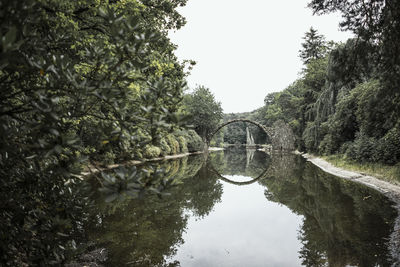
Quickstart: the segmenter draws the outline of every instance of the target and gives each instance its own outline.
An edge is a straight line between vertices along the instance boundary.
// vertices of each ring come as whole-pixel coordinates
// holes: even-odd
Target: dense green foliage
[[[85,0],[75,1],[53,0],[31,0],[13,1],[0,1],[0,88],[0,166],[1,186],[0,193],[1,211],[0,215],[1,265],[19,266],[30,265],[56,265],[65,262],[69,252],[77,246],[75,239],[82,234],[81,223],[87,218],[82,208],[87,204],[80,177],[84,164],[103,165],[146,157],[157,157],[162,153],[171,154],[199,148],[196,137],[181,130],[178,111],[185,86],[184,64],[179,62],[174,54],[175,47],[167,37],[168,30],[177,29],[184,25],[185,19],[176,11],[177,7],[185,5],[186,0],[144,1],[131,0],[111,1]],[[112,179],[104,176],[105,182],[123,182],[132,175],[129,169],[123,169]],[[139,183],[135,191],[159,186],[152,183]],[[194,140],[186,140],[188,135]]]
[[[223,132],[223,137],[224,143],[231,144],[246,144],[246,126],[247,124],[243,122],[240,122],[236,123],[228,124],[228,125],[219,131]],[[236,114],[233,113],[229,114],[224,114],[224,122],[229,121],[234,119],[245,118],[246,114]]]
[[[400,28],[399,13],[400,7],[398,1],[371,1],[367,3],[358,0],[348,1],[313,0],[309,5],[315,13],[322,14],[340,10],[344,20],[340,24],[343,30],[351,30],[356,34],[356,38],[350,39],[345,43],[337,44],[328,41],[313,28],[306,32],[299,55],[305,64],[300,77],[281,92],[268,94],[264,99],[266,105],[244,116],[271,127],[277,120],[282,120],[289,124],[297,137],[296,145],[299,150],[323,154],[341,153],[354,160],[361,162],[377,162],[385,164],[398,164],[400,160],[400,56],[399,45]],[[232,125],[224,138],[230,143],[244,143],[245,126]],[[229,117],[242,116],[242,114],[233,114]]]
[[[344,30],[349,30],[355,33],[357,37],[357,44],[362,46],[366,44],[372,45],[370,53],[374,56],[370,59],[378,71],[377,76],[383,78],[386,93],[393,93],[398,92],[400,85],[400,49],[399,45],[400,39],[400,25],[399,21],[400,15],[400,2],[396,0],[370,0],[372,1],[354,0],[339,1],[331,0],[311,0],[309,6],[315,13],[322,14],[339,11],[344,19],[339,26]],[[359,51],[358,57],[365,57],[366,51]]]
[[[221,120],[223,115],[222,110],[221,103],[216,101],[214,96],[209,89],[203,86],[199,86],[190,94],[185,95],[184,100],[185,113],[189,116],[192,125],[195,131],[201,136],[204,141],[206,141],[209,135],[213,133],[218,126]]]
[[[375,39],[367,39],[362,29],[357,29],[363,32],[355,39],[350,39],[344,44],[329,45],[313,28],[305,36],[305,41],[300,55],[305,64],[301,77],[281,92],[269,94],[265,99],[265,106],[254,112],[259,121],[270,127],[276,120],[283,120],[289,124],[297,136],[297,148],[304,151],[325,154],[342,153],[352,159],[362,162],[380,162],[386,164],[397,164],[400,160],[400,98],[399,87],[394,87],[398,82],[398,73],[392,70],[392,66],[388,66],[383,52],[387,44],[377,43]],[[399,69],[398,61],[391,62]]]

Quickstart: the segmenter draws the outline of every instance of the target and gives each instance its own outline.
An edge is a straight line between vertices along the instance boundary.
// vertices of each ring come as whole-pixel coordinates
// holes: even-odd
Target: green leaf
[[[56,136],[59,136],[60,135],[58,131],[59,130],[53,129],[48,130],[50,131],[50,133]]]
[[[108,203],[112,202],[113,201],[118,197],[118,193],[114,193],[110,195],[105,198],[105,202]]]
[[[10,29],[2,38],[3,52],[6,52],[12,48],[14,41],[15,43],[17,32],[17,28],[14,26],[13,25]]]
[[[108,13],[106,9],[102,8],[99,8],[98,12],[99,10],[99,15],[104,18],[107,18],[108,17]]]
[[[114,170],[114,171],[117,175],[119,177],[122,179],[124,179],[126,173],[126,169],[123,167],[119,167]]]

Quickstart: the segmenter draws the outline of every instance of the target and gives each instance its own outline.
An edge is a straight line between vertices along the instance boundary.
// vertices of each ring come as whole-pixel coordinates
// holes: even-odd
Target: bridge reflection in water
[[[254,183],[260,180],[268,177],[270,170],[271,165],[266,165],[266,167],[257,177],[247,181],[235,181],[225,177],[214,168],[213,164],[213,160],[208,160],[206,165],[209,170],[215,174],[219,179],[228,183],[240,186],[253,184]],[[254,158],[255,153],[257,149],[246,149],[246,164],[242,172],[244,174],[253,172],[248,168],[252,168],[251,164]],[[237,154],[238,151],[234,149],[230,149],[225,152],[226,153],[232,153]],[[243,156],[243,153],[238,154]]]

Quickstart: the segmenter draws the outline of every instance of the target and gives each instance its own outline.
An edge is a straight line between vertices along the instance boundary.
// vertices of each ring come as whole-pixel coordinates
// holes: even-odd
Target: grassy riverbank
[[[362,174],[366,174],[397,185],[400,185],[400,164],[392,165],[394,166],[389,165],[385,165],[380,163],[371,163],[367,162],[365,163],[361,163],[351,160],[340,154],[334,154],[336,155],[322,156],[320,157],[329,162],[335,166],[340,168],[353,171],[358,172]]]

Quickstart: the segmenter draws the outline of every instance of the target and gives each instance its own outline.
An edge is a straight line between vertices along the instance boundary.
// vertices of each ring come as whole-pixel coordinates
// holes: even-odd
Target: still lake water
[[[259,151],[240,149],[230,149],[211,153],[206,161],[202,155],[156,163],[158,168],[163,170],[164,177],[173,178],[177,184],[164,190],[168,195],[158,196],[152,193],[134,201],[127,199],[106,203],[103,196],[95,195],[96,207],[92,210],[93,218],[87,226],[88,238],[99,246],[107,248],[109,255],[108,266],[392,266],[389,241],[397,214],[389,200],[379,193],[364,186],[337,178],[322,171],[298,156],[277,154],[271,156]]]

